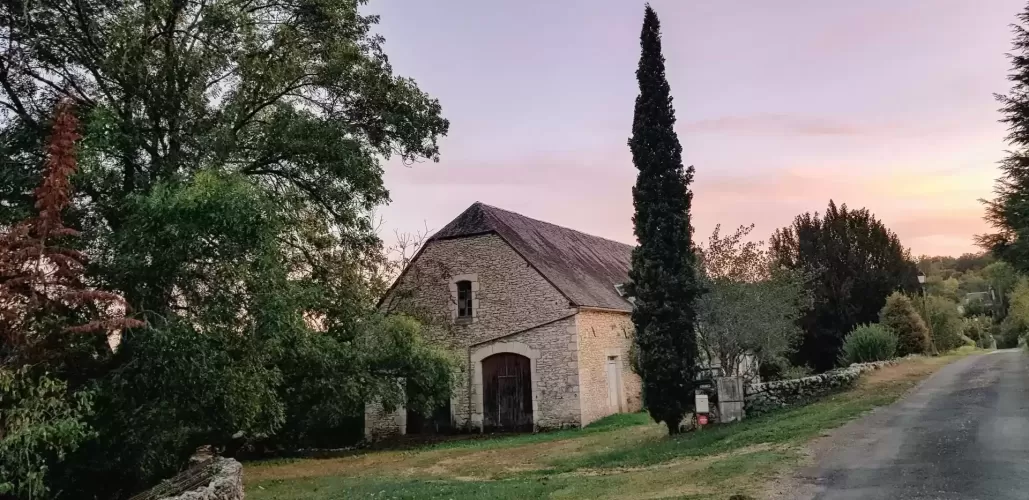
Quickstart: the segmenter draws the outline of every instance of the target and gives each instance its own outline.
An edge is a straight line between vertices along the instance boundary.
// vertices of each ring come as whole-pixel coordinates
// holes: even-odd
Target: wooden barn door
[[[530,360],[522,355],[507,353],[501,353],[485,358],[482,362],[483,386],[484,425],[488,430],[509,431],[532,430],[533,423]]]

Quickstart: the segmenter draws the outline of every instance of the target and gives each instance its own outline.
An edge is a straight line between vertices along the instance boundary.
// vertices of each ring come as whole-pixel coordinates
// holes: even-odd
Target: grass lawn
[[[338,458],[285,460],[246,463],[244,468],[247,497],[254,500],[289,499],[312,500],[345,499],[442,499],[627,498],[724,499],[733,494],[757,496],[767,481],[800,461],[805,443],[877,406],[888,404],[941,366],[971,351],[966,351],[937,358],[916,358],[866,375],[852,389],[807,406],[784,410],[737,423],[668,438],[662,425],[653,424],[645,414],[626,414],[611,416],[583,429],[475,440],[457,440],[410,450],[360,452]]]

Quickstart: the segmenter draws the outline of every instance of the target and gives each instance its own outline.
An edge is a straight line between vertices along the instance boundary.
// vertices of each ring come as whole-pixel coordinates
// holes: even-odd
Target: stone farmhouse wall
[[[576,341],[577,333],[575,315],[493,342],[471,348],[473,363],[497,352],[513,352],[529,356],[532,367],[533,403],[534,423],[537,429],[555,429],[582,425],[580,419],[579,381]],[[471,423],[474,428],[482,422],[483,408],[481,404],[481,373],[473,370],[470,382],[472,406]]]
[[[631,370],[628,355],[632,337],[633,325],[629,313],[583,309],[577,316],[577,327],[579,351],[579,372],[582,425],[584,426],[602,417],[619,412],[633,412],[641,410],[641,379]],[[621,401],[617,410],[609,404],[609,385],[607,369],[608,358],[612,356],[617,357],[621,375]]]
[[[366,405],[365,410],[365,438],[369,441],[376,441],[390,436],[406,434],[406,420],[407,416],[404,408],[399,408],[392,412],[387,412],[380,403],[371,403]]]
[[[493,344],[521,345],[521,349],[533,355],[534,415],[538,427],[547,428],[580,425],[576,341],[575,309],[563,295],[496,234],[481,235],[429,242],[407,272],[401,278],[383,306],[391,310],[412,311],[427,323],[425,334],[429,340],[455,352],[460,360],[459,379],[451,401],[452,422],[458,427],[477,427],[482,418],[481,375],[476,380],[476,368],[472,362],[473,355],[484,356]],[[396,432],[401,426],[403,409],[388,416],[373,404],[366,411],[366,434]],[[474,318],[469,322],[456,322],[456,281],[472,281]]]

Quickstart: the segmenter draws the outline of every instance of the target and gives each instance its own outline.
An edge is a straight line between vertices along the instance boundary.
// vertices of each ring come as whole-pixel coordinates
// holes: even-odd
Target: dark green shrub
[[[929,349],[929,334],[927,326],[908,297],[901,293],[895,292],[886,298],[886,303],[880,313],[880,324],[897,335],[897,356],[905,356],[911,354],[925,354]]]
[[[1002,321],[998,327],[998,334],[996,335],[997,347],[1002,349],[1007,348],[1012,348],[1017,347],[1019,337],[1026,333],[1027,329],[1027,325],[1014,315],[1009,315]]]
[[[857,327],[848,334],[844,340],[841,364],[861,363],[866,362],[884,361],[896,357],[897,345],[897,335],[878,324],[865,324]]]

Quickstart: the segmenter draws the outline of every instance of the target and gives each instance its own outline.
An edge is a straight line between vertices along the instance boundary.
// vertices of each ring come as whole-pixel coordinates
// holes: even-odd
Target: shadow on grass
[[[909,384],[890,384],[876,391],[836,394],[808,405],[776,411],[755,418],[643,443],[639,445],[586,456],[555,460],[551,462],[553,472],[563,472],[586,468],[591,469],[622,467],[643,467],[681,458],[709,456],[757,445],[795,443],[815,437],[823,431],[836,427],[871,409],[893,401],[908,388]]]
[[[382,451],[476,450],[489,450],[584,437],[601,432],[606,432],[653,423],[648,414],[644,412],[612,415],[600,419],[583,428],[568,429],[530,433],[496,433],[486,434],[478,433],[458,434],[447,436],[437,436],[427,439],[420,437],[409,439],[399,438],[363,448],[340,450],[316,450],[301,452],[295,452],[282,456],[267,458],[253,458],[244,462],[250,465],[274,465],[287,464],[306,459],[324,459],[341,458]]]

